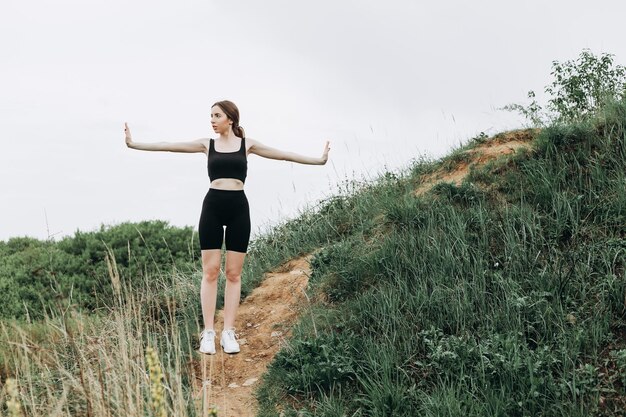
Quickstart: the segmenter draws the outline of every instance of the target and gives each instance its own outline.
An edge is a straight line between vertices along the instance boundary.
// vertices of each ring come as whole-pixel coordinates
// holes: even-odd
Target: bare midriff
[[[211,181],[210,188],[225,190],[243,190],[245,184],[240,180],[232,178],[221,178]]]

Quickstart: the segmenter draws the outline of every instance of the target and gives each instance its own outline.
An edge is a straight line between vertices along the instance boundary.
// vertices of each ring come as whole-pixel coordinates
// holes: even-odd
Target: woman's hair
[[[233,121],[232,127],[234,134],[238,137],[245,139],[245,132],[243,128],[239,124],[239,111],[236,105],[232,102],[228,100],[224,100],[215,103],[210,107],[219,106],[229,119]]]

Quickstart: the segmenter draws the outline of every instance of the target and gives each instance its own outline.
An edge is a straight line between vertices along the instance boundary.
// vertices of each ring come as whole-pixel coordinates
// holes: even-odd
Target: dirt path
[[[438,182],[452,182],[459,186],[462,181],[469,172],[472,166],[484,165],[486,163],[497,158],[514,153],[518,148],[525,147],[529,147],[532,140],[536,134],[531,130],[519,130],[509,132],[490,139],[486,142],[477,146],[470,150],[466,151],[469,155],[468,161],[457,164],[453,169],[445,169],[441,168],[430,174],[424,176],[420,185],[414,192],[416,196],[425,192]]]
[[[204,408],[203,415],[208,415],[207,409],[214,405],[218,407],[218,417],[252,417],[256,415],[257,407],[254,391],[263,373],[290,333],[290,329],[297,319],[300,306],[307,301],[304,292],[310,273],[309,262],[313,255],[307,255],[287,262],[274,272],[268,273],[263,281],[241,304],[237,312],[236,328],[241,347],[241,352],[233,355],[223,353],[219,344],[219,333],[216,339],[217,355],[199,355],[193,365],[197,387],[195,399],[199,409]],[[223,320],[222,311],[218,311],[216,323],[219,330]]]

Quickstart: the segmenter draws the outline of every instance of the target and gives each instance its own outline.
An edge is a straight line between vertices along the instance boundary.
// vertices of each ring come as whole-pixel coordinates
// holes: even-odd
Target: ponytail
[[[233,126],[233,131],[236,136],[239,137],[243,139],[245,139],[245,132],[242,126],[237,125],[239,126]]]

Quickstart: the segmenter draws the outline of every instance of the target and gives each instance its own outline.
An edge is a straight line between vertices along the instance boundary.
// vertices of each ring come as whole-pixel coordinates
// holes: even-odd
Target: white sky
[[[372,178],[387,169],[398,169],[421,155],[437,157],[482,131],[491,134],[523,125],[520,116],[496,110],[512,102],[524,103],[528,89],[540,93],[550,81],[551,61],[575,59],[583,48],[615,54],[617,64],[626,61],[623,20],[626,4],[620,1],[483,1],[330,1],[244,0],[240,1],[1,0],[0,11],[0,240],[26,235],[43,239],[97,229],[100,225],[160,218],[178,226],[196,226],[209,181],[203,154],[152,153],[126,149],[123,138],[123,122],[128,121],[136,141],[177,141],[213,136],[209,121],[210,104],[226,98],[237,103],[247,135],[273,147],[310,156],[320,156],[326,139],[331,141],[330,162],[324,166],[303,165],[251,156],[245,190],[251,205],[253,234],[297,214],[298,209],[336,193],[338,186],[352,179]]]

